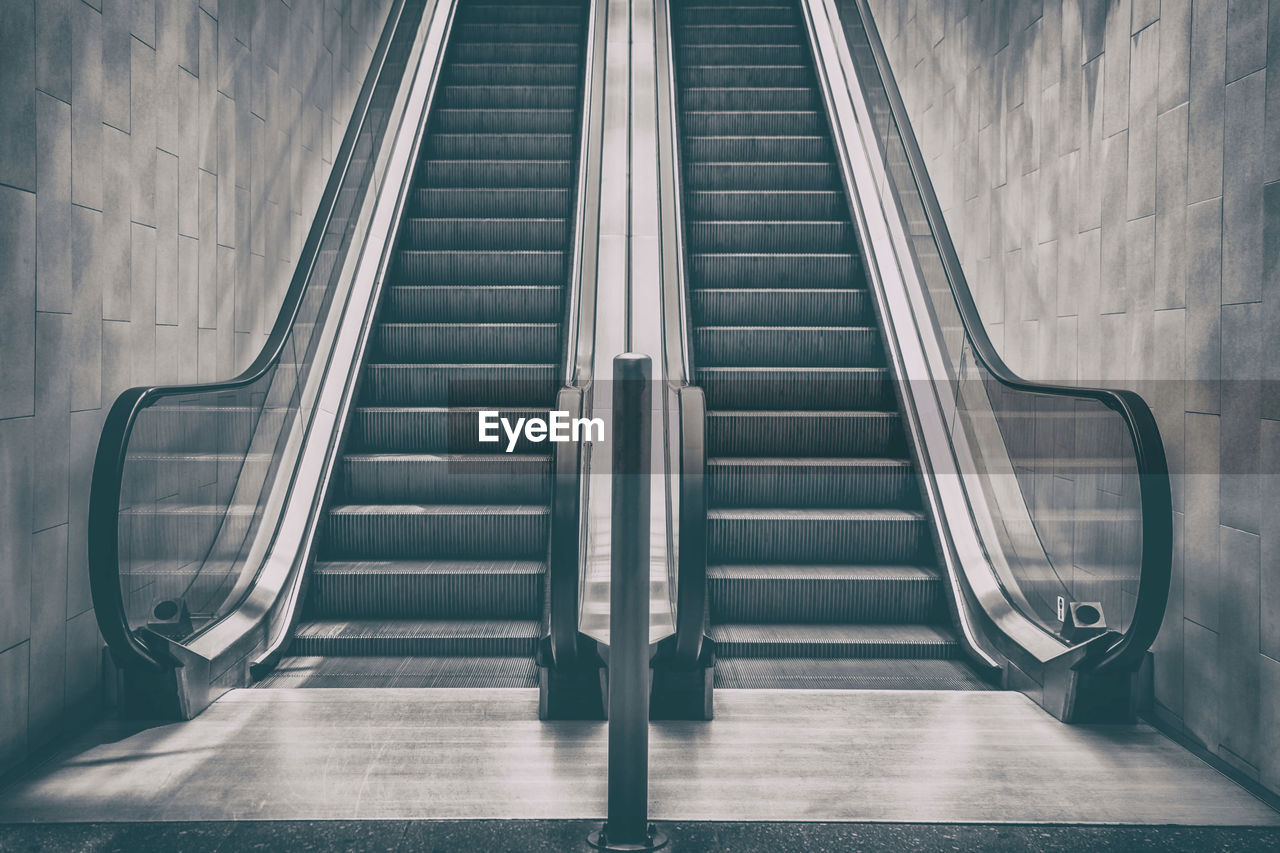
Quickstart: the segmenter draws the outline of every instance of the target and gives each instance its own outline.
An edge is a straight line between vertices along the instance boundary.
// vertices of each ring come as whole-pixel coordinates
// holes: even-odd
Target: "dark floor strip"
[[[485,821],[307,821],[0,825],[0,851],[111,853],[223,853],[234,851],[349,851],[353,853],[404,851],[439,853],[458,851],[521,851],[525,853],[589,851],[585,838],[598,821],[489,820]],[[1265,828],[1150,826],[1089,826],[1071,825],[679,822],[660,824],[672,841],[667,850],[742,853],[748,851],[894,851],[898,853],[940,853],[947,851],[1037,851],[1044,853],[1077,853],[1081,851],[1191,851],[1198,853],[1227,853],[1280,850],[1280,830]]]

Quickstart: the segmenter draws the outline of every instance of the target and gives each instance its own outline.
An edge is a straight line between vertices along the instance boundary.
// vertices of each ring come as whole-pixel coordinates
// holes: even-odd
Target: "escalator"
[[[706,550],[710,629],[717,655],[715,685],[726,687],[982,689],[988,686],[968,665],[953,631],[939,569],[876,312],[862,272],[862,261],[800,15],[792,3],[698,0],[672,7],[684,187],[685,235],[696,381],[706,394]]]
[[[1132,392],[1025,381],[1005,367],[984,328],[863,0],[702,0],[653,6],[657,50],[612,65],[602,58],[628,23],[599,1],[395,0],[275,325],[254,362],[229,381],[129,389],[113,403],[98,447],[89,512],[90,576],[97,620],[121,674],[129,714],[191,718],[232,687],[537,687],[543,719],[600,716],[602,653],[596,577],[611,538],[594,533],[609,470],[585,442],[480,441],[481,412],[516,418],[597,412],[595,373],[620,347],[661,353],[662,426],[653,430],[665,482],[648,510],[667,530],[654,538],[650,613],[662,613],[651,700],[655,717],[710,720],[714,687],[1019,689],[1062,720],[1125,719],[1168,595],[1172,540],[1167,464],[1151,410]]]
[[[506,442],[480,442],[477,415],[485,409],[509,417],[546,417],[558,391],[580,135],[587,11],[586,2],[541,3],[462,0],[458,7],[414,182],[401,222],[398,243],[367,349],[359,388],[301,618],[286,656],[258,686],[537,687],[536,647],[547,630],[544,612],[553,479],[550,446],[528,443],[504,453]]]

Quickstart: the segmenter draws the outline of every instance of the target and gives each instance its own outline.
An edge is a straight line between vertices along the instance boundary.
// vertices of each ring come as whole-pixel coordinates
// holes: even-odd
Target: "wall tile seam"
[[[1189,622],[1203,630],[1211,633],[1216,636],[1220,636],[1221,632],[1217,629],[1212,628],[1207,626],[1187,615],[1184,613],[1182,618],[1185,622]]]
[[[55,94],[39,86],[33,87],[35,92],[51,98],[69,107],[71,106],[71,100],[62,98]]]
[[[1236,769],[1251,777],[1256,781],[1260,774],[1260,769],[1258,765],[1242,756],[1224,743],[1220,741],[1216,746],[1216,750],[1220,755],[1225,753],[1225,757],[1229,759],[1228,763],[1235,765]]]
[[[73,614],[67,616],[65,620],[66,622],[70,622],[94,610],[93,603]]]
[[[29,644],[30,640],[30,636],[28,636],[4,649],[0,649],[0,655],[6,654],[24,645]]]
[[[33,197],[37,195],[36,190],[29,189],[0,181],[0,188],[9,189],[29,194]]]
[[[33,536],[53,530],[54,530],[60,527],[70,527],[70,523],[69,520],[65,520],[44,527],[32,530],[31,535]]]
[[[90,205],[78,202],[72,201],[68,203],[73,207],[94,212],[99,214],[103,213],[103,208],[94,207]]]

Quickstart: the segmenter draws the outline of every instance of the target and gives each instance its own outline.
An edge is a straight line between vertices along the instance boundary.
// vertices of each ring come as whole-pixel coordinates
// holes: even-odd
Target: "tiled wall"
[[[101,692],[101,644],[90,597],[86,565],[87,496],[93,456],[106,411],[118,393],[131,385],[230,378],[252,358],[274,318],[383,26],[390,0],[6,0],[0,4],[0,773],[97,706]]]
[[[1175,574],[1167,618],[1154,652],[1157,712],[1244,772],[1280,791],[1280,484],[1280,394],[1257,381],[1280,376],[1280,0],[871,0],[871,5],[965,269],[995,341],[1012,368],[1031,378],[1136,386],[1154,406],[1175,477]]]

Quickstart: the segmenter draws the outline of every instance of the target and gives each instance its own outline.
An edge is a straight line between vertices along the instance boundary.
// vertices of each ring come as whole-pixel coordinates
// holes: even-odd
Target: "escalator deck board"
[[[906,660],[793,658],[789,659],[731,658],[717,659],[715,678],[715,688],[776,689],[922,690],[991,690],[992,686],[983,681],[965,662],[958,660]]]
[[[307,657],[297,656],[283,659],[271,674],[253,686],[260,688],[340,688],[363,687],[398,688],[535,688],[539,685],[537,666],[532,657],[371,657]]]

